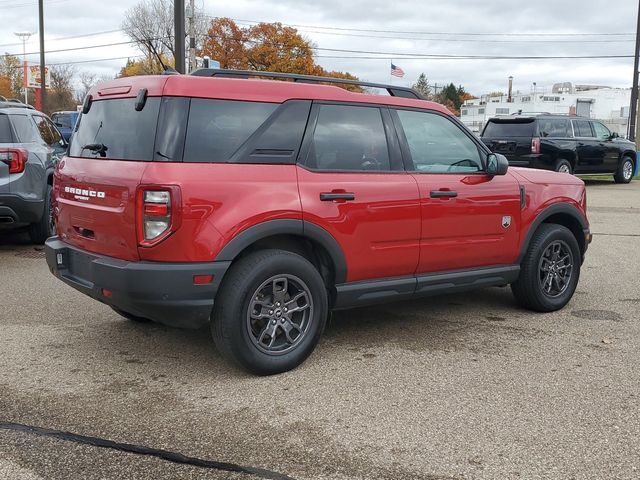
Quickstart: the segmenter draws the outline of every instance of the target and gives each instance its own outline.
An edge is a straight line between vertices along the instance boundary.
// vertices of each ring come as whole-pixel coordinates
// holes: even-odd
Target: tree
[[[199,53],[200,56],[207,56],[220,62],[221,68],[245,69],[324,76],[357,80],[355,76],[349,73],[324,70],[320,65],[316,64],[313,55],[313,44],[298,33],[296,29],[284,26],[279,23],[261,23],[251,27],[241,28],[232,20],[228,18],[218,18],[211,22],[207,36]],[[362,91],[359,86],[344,86],[349,90]]]
[[[5,76],[0,76],[0,96],[7,98],[12,96],[12,89],[11,80],[9,77]]]
[[[16,98],[23,98],[23,70],[22,63],[18,57],[8,54],[0,56],[0,76],[3,77],[8,78],[10,83],[10,89],[9,94],[4,96]]]
[[[61,110],[75,110],[76,106],[76,102],[74,96],[73,79],[75,75],[74,67],[58,65],[51,68],[50,72],[51,78],[51,86],[48,90],[47,97],[47,109],[49,113]]]
[[[164,66],[175,65],[174,59],[175,55],[174,37],[173,0],[143,0],[125,12],[125,17],[122,23],[122,28],[125,32],[137,45],[149,62],[155,62],[157,66],[153,68],[164,70]],[[207,20],[201,9],[196,9],[194,22],[195,28],[196,45],[202,45],[207,31]]]
[[[154,75],[161,74],[164,69],[159,61],[154,58],[142,58],[144,59],[136,60],[128,59],[126,64],[119,72],[118,77],[123,77],[141,75]],[[173,58],[170,62],[165,56],[161,56],[162,63],[166,66],[173,66]]]
[[[426,99],[431,99],[431,87],[425,74],[421,73],[416,83],[412,85],[412,88],[417,91]]]

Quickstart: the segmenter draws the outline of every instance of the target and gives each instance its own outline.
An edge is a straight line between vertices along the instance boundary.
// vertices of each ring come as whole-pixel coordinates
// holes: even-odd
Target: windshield
[[[105,100],[93,102],[88,113],[81,115],[78,121],[77,130],[72,139],[69,151],[69,156],[126,160],[149,161],[153,160],[153,151],[160,100],[156,97],[147,98],[145,106],[140,112],[135,110],[135,98]]]
[[[482,135],[484,137],[533,137],[534,135],[535,123],[533,119],[528,119],[524,121],[522,120],[501,121],[489,120]]]

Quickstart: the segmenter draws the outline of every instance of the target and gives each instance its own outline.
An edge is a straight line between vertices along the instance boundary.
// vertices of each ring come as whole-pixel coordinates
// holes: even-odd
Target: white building
[[[469,100],[464,103],[461,108],[461,121],[467,125],[473,132],[480,133],[488,119],[496,116],[505,115],[542,113],[563,114],[574,114],[600,120],[612,130],[623,136],[627,135],[631,89],[615,88],[593,85],[576,85],[566,82],[553,85],[551,91],[536,90],[535,85],[530,93],[515,92],[509,100],[508,95],[496,96],[484,95],[477,99]]]

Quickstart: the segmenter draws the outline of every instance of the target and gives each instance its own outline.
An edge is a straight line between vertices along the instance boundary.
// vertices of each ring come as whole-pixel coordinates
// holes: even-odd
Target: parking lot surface
[[[133,323],[61,283],[48,272],[43,253],[18,234],[0,236],[0,422],[14,422],[174,452],[193,457],[277,472],[272,478],[321,479],[640,479],[640,278],[640,181],[618,186],[609,181],[588,182],[589,213],[594,240],[588,252],[576,294],[566,309],[552,314],[535,314],[518,308],[508,288],[492,288],[475,292],[335,313],[317,349],[299,369],[277,376],[257,379],[222,362],[207,331],[183,331],[155,325]],[[261,477],[202,467],[0,428],[0,478],[17,479],[174,479],[247,479]]]

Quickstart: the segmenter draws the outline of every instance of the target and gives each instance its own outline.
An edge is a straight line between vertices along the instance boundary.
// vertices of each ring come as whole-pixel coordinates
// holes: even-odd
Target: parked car
[[[51,115],[51,119],[58,128],[62,134],[64,139],[68,142],[69,140],[80,112],[74,111],[58,111],[60,112],[55,112]]]
[[[0,102],[0,229],[5,230],[27,226],[32,242],[41,244],[54,233],[51,207],[53,175],[55,165],[66,149],[67,145],[59,131],[47,116],[27,105],[17,102]]]
[[[629,183],[638,169],[635,144],[619,137],[617,133],[613,133],[600,121],[574,116],[541,114],[539,115],[519,115],[491,118],[484,127],[481,137],[483,141],[493,152],[505,155],[511,165],[552,170],[565,173],[584,174],[613,174],[616,183]]]
[[[46,242],[47,265],[58,278],[132,320],[149,319],[169,325],[194,328],[210,324],[215,343],[223,355],[253,373],[272,374],[295,368],[314,350],[331,310],[491,286],[511,286],[516,298],[525,308],[546,312],[562,308],[571,298],[578,282],[583,257],[590,241],[584,182],[570,175],[524,169],[509,169],[505,156],[493,154],[443,106],[424,100],[410,88],[383,86],[390,96],[370,95],[312,82],[330,82],[380,88],[379,84],[262,72],[203,70],[187,75],[118,78],[90,90],[67,155],[57,167],[54,184],[57,235]],[[228,75],[282,78],[296,81],[232,78]]]

